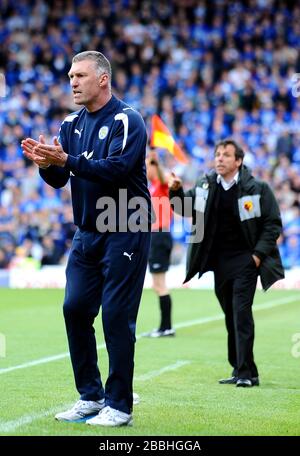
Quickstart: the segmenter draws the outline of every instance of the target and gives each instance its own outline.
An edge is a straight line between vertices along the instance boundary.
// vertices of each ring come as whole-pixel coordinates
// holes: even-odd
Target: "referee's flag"
[[[187,156],[184,152],[178,145],[173,138],[171,133],[159,116],[155,114],[152,117],[151,125],[151,129],[150,146],[153,147],[164,148],[168,150],[178,161],[185,164],[189,161]]]

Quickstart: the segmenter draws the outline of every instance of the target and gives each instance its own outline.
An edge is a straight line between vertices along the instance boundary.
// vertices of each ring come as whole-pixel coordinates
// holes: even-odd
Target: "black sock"
[[[171,312],[172,304],[171,297],[168,293],[168,295],[162,296],[159,297],[160,306],[161,314],[161,323],[159,329],[160,330],[172,329],[171,328]]]

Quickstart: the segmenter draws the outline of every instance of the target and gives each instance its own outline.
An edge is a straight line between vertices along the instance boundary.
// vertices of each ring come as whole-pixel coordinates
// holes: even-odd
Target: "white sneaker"
[[[134,392],[133,393],[133,405],[136,405],[140,403],[140,398],[138,394]]]
[[[167,329],[163,330],[157,329],[155,329],[151,331],[151,332],[143,334],[144,337],[158,338],[159,337],[167,337],[171,336],[171,337],[175,336],[176,333],[174,329]]]
[[[124,425],[131,426],[133,422],[131,414],[128,414],[112,408],[109,406],[107,406],[101,410],[98,415],[93,418],[86,420],[86,424],[92,425],[107,426],[113,427],[120,426]]]
[[[101,410],[105,407],[105,402],[104,398],[98,401],[94,401],[78,400],[72,408],[64,412],[61,412],[55,415],[55,419],[59,421],[75,421],[82,420],[89,416],[97,414]]]

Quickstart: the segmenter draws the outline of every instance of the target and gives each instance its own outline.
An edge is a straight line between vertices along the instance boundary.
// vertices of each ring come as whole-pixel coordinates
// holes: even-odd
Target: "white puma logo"
[[[133,252],[130,254],[126,253],[128,252],[123,252],[123,255],[128,257],[131,262],[131,258],[134,252]]]
[[[88,160],[92,158],[94,151],[92,151],[90,152],[86,151],[81,154],[81,155],[85,157]],[[75,178],[75,174],[71,171],[70,172],[70,176],[74,176]]]
[[[83,127],[81,130],[76,129],[75,128],[74,133],[76,133],[80,136],[78,137],[81,138],[81,133],[82,135]]]
[[[87,151],[86,151],[81,154],[88,160],[92,158],[94,151],[89,152]]]

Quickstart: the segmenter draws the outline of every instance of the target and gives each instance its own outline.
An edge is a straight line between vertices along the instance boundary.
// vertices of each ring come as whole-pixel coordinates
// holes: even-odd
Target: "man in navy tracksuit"
[[[151,225],[151,205],[147,185],[145,165],[146,133],[145,126],[140,114],[111,94],[111,65],[104,55],[95,51],[88,51],[76,55],[73,59],[69,77],[75,103],[85,106],[65,118],[61,126],[59,139],[55,138],[53,145],[47,145],[42,135],[38,141],[28,138],[22,142],[24,154],[39,166],[41,177],[54,188],[64,187],[70,177],[75,225],[79,226],[73,240],[66,271],[67,280],[64,307],[64,314],[76,386],[81,398],[70,410],[56,415],[56,420],[73,421],[89,417],[86,423],[94,425],[110,426],[129,425],[132,421],[132,388],[134,361],[135,327],[147,263]],[[101,303],[103,327],[109,358],[109,374],[104,389],[97,364],[97,352],[93,324]]]

